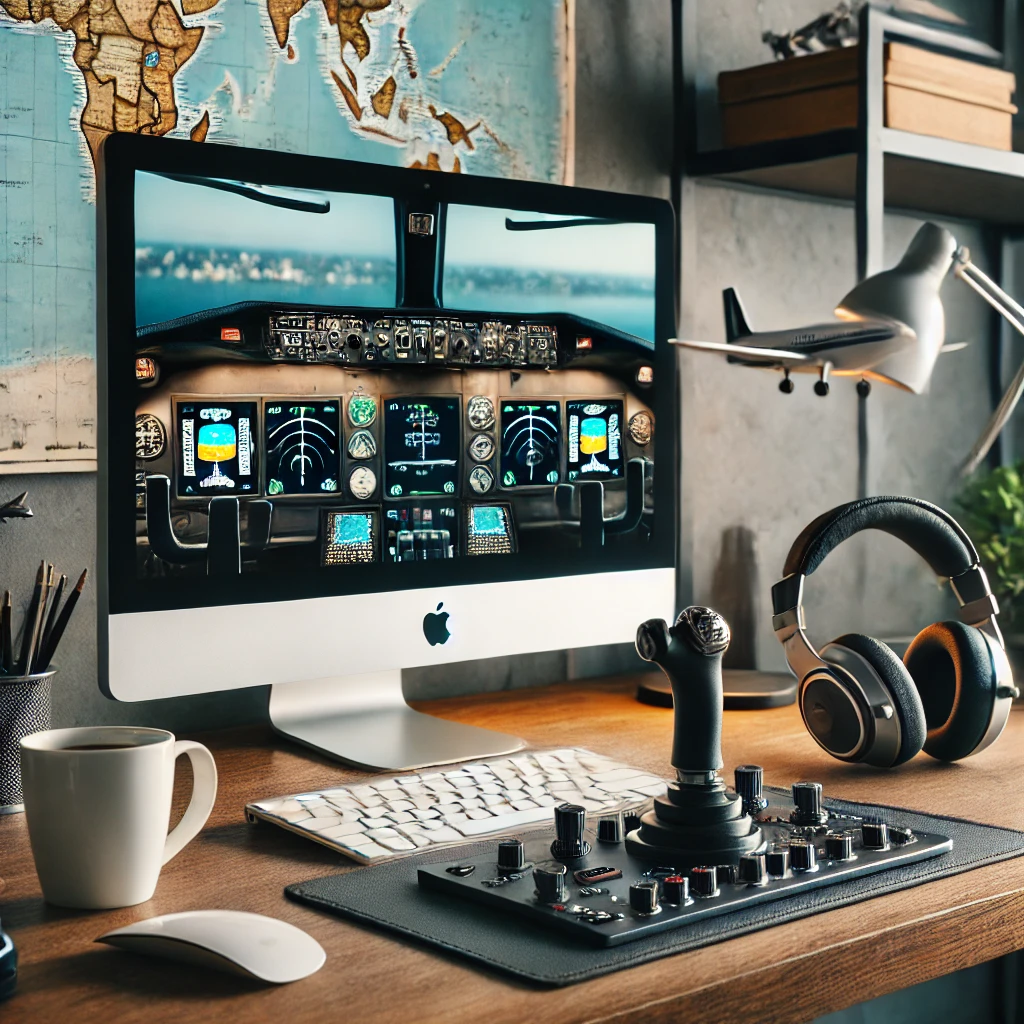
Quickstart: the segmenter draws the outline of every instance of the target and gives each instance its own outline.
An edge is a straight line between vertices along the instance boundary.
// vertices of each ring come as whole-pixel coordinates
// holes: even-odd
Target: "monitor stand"
[[[400,669],[388,672],[334,677],[270,686],[269,715],[272,727],[283,736],[345,762],[364,769],[406,771],[437,765],[486,758],[511,753],[524,747],[524,741],[514,736],[442,719],[413,710],[406,702],[402,690]]]

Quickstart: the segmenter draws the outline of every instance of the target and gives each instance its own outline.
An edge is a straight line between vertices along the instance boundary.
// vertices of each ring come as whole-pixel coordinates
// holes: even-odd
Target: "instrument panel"
[[[341,571],[352,565],[556,552],[580,542],[578,485],[600,481],[604,514],[610,521],[627,513],[629,463],[642,463],[638,525],[613,541],[624,546],[645,544],[653,511],[654,423],[650,349],[577,327],[496,316],[472,323],[452,315],[420,318],[321,311],[271,311],[247,319],[229,313],[210,322],[150,332],[136,359],[136,535],[140,575],[191,575],[204,569],[197,559],[176,558],[176,549],[158,543],[148,496],[152,477],[168,477],[172,535],[186,548],[208,541],[214,500],[237,500],[242,571],[316,566]],[[264,543],[248,537],[258,504],[271,523]]]

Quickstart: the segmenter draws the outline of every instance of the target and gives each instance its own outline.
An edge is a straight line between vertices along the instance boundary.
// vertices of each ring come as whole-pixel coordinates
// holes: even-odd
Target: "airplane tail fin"
[[[753,333],[748,325],[743,308],[737,293],[734,288],[728,288],[723,291],[723,298],[726,334],[727,341],[731,343],[745,337],[749,336]]]

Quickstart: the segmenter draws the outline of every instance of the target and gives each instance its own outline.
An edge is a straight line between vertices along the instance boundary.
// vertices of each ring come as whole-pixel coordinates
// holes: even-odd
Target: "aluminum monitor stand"
[[[402,691],[400,670],[362,675],[330,677],[296,683],[271,685],[268,710],[271,724],[277,733],[329,756],[364,769],[406,771],[437,765],[506,755],[526,746],[518,737],[430,716],[414,710],[406,702]]]

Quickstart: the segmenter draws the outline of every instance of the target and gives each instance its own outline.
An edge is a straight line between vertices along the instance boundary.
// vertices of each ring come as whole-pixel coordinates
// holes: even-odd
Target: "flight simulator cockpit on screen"
[[[655,225],[447,203],[436,223],[408,224],[409,232],[440,236],[435,305],[427,309],[399,301],[401,224],[391,197],[281,188],[217,179],[135,171],[135,534],[137,580],[203,577],[230,567],[244,575],[331,574],[338,590],[400,585],[408,563],[506,565],[519,558],[555,567],[605,554],[622,567],[649,547],[655,520]],[[358,567],[378,566],[373,583]]]

